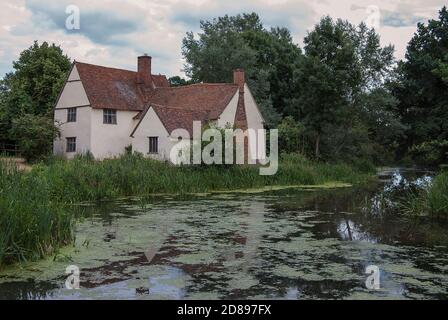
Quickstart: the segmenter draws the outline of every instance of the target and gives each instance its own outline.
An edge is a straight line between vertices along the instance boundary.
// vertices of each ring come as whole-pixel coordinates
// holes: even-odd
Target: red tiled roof
[[[76,66],[88,97],[92,107],[104,109],[105,108],[136,111],[141,111],[150,103],[184,108],[194,110],[204,110],[218,112],[217,116],[223,111],[237,91],[239,86],[232,84],[197,84],[179,87],[169,87],[169,83],[165,75],[151,75],[155,88],[144,88],[137,83],[137,72],[100,66],[76,62]]]
[[[157,88],[164,87],[170,87],[170,84],[168,80],[165,75],[152,75],[152,78],[154,83]]]
[[[139,119],[139,121],[131,135],[132,136],[140,125],[149,109],[153,108],[157,115],[170,135],[175,129],[184,129],[188,131],[191,137],[193,137],[193,121],[200,121],[203,126],[207,121],[214,119],[211,115],[211,111],[203,110],[194,110],[176,107],[166,106],[151,103],[151,105],[144,110],[135,117],[135,119]]]
[[[217,119],[238,91],[240,87],[236,84],[196,84],[178,87],[170,87],[167,78],[163,75],[152,75],[153,87],[145,87],[137,82],[137,72],[76,62],[76,66],[92,108],[125,110],[141,112],[134,118],[142,119],[151,105],[154,109],[170,134],[174,129],[181,128],[187,129],[192,134],[193,120],[204,122]],[[244,108],[244,95],[240,93],[236,119],[243,127],[247,127]]]
[[[179,107],[194,110],[198,110],[217,111],[221,113],[229,103],[238,90],[238,86],[233,84],[195,84],[193,85],[165,88],[157,88],[149,98],[149,102],[160,105],[165,105],[175,107]]]
[[[84,63],[76,62],[76,67],[78,71],[88,98],[92,108],[138,111],[143,110],[145,106],[145,99],[143,94],[137,83],[137,72],[94,65]],[[152,75],[153,82],[156,87],[169,86],[168,80],[162,75]]]

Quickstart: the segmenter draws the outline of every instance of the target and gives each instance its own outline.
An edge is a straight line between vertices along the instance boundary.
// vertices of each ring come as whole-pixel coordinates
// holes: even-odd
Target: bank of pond
[[[167,163],[150,160],[137,155],[126,155],[119,158],[101,161],[80,157],[70,161],[55,159],[34,166],[30,172],[19,171],[12,166],[0,164],[0,267],[13,263],[39,259],[53,253],[62,246],[70,244],[74,241],[74,230],[77,218],[83,214],[78,203],[112,200],[124,197],[138,197],[142,199],[163,194],[183,195],[216,192],[235,192],[246,193],[267,192],[287,188],[318,189],[345,187],[369,183],[375,180],[376,174],[375,168],[367,162],[361,161],[353,164],[323,163],[310,161],[299,155],[294,154],[281,156],[278,173],[272,176],[261,176],[256,166],[173,166]],[[447,201],[446,197],[447,179],[446,173],[442,173],[424,188],[409,190],[409,199],[400,198],[399,212],[415,213],[419,215],[429,214],[446,215]]]

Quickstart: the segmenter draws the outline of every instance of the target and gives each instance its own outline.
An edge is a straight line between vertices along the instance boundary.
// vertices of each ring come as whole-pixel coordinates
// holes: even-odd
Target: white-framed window
[[[66,152],[70,153],[75,152],[76,152],[76,137],[67,137],[66,140]]]
[[[67,111],[67,122],[76,122],[77,120],[77,108],[75,107],[71,108],[68,108]]]
[[[157,154],[158,152],[158,137],[148,137],[149,139],[149,154]]]
[[[106,124],[117,124],[117,114],[116,110],[108,109],[103,109],[103,123]]]

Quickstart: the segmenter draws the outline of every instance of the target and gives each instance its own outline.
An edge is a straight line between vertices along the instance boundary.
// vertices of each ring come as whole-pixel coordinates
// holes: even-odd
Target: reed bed
[[[444,170],[435,176],[431,184],[427,187],[420,190],[409,192],[400,202],[399,206],[404,214],[412,216],[429,216],[439,218],[448,218],[448,171]]]

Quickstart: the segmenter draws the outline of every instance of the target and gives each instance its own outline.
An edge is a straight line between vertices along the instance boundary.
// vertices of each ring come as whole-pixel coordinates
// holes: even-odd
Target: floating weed
[[[81,245],[82,246],[86,248],[88,248],[90,244],[90,240],[89,239],[85,239]]]
[[[105,298],[135,298],[146,292],[144,299],[190,299],[207,296],[222,298],[254,298],[271,299],[292,297],[307,298],[333,297],[355,299],[364,295],[374,298],[431,297],[442,296],[447,278],[440,267],[447,263],[443,250],[429,249],[416,251],[414,246],[400,246],[362,241],[345,241],[336,233],[327,234],[324,238],[317,230],[330,228],[343,214],[336,212],[329,216],[315,210],[301,210],[302,205],[300,199],[309,199],[312,203],[317,195],[296,191],[294,203],[298,209],[293,210],[290,194],[273,199],[259,195],[235,195],[230,198],[195,198],[188,200],[155,201],[151,205],[151,210],[132,215],[127,214],[139,207],[137,203],[121,201],[114,206],[108,205],[108,211],[121,214],[107,215],[101,209],[92,207],[93,213],[77,226],[77,236],[74,248],[62,248],[59,252],[72,258],[82,271],[83,282],[89,289],[83,289],[76,293],[76,298],[84,299]],[[0,281],[0,292],[5,281],[35,278],[60,287],[67,262],[42,260],[37,262],[25,264],[21,271],[4,272]],[[364,287],[365,277],[364,271],[367,264],[379,265],[382,275],[382,292],[369,293]],[[50,292],[55,297],[73,297],[73,294],[57,287]],[[156,248],[150,263],[144,254],[150,248]],[[421,259],[433,262],[430,267],[421,267]],[[363,216],[354,214],[349,217],[355,221]],[[322,219],[331,221],[324,225],[317,223]],[[87,247],[82,245],[88,238],[91,242]],[[105,238],[114,230],[114,238]],[[132,232],[132,242],[127,235]]]

